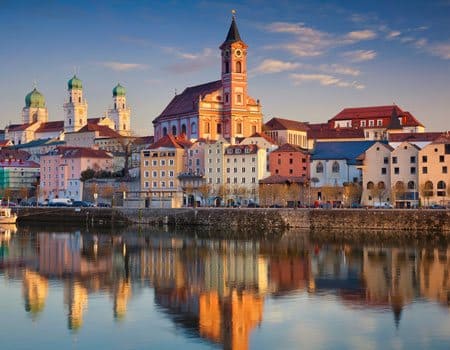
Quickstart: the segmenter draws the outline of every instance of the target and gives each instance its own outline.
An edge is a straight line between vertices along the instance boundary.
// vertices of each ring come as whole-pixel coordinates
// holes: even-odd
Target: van
[[[72,200],[69,198],[52,198],[54,199],[50,199],[48,205],[51,206],[72,206]]]
[[[375,202],[374,204],[374,208],[385,209],[392,209],[393,207],[393,205],[387,202]]]

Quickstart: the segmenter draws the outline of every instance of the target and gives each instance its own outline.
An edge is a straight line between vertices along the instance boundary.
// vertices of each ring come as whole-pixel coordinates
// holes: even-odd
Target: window
[[[172,135],[176,136],[175,135],[177,134],[177,130],[176,126],[172,126]]]
[[[234,168],[234,173],[237,173],[237,168]]]
[[[291,157],[289,160],[289,164],[293,164],[293,160]]]
[[[148,167],[149,165],[149,161],[147,160],[144,161],[144,166]],[[72,169],[73,171],[73,166]]]
[[[422,172],[423,174],[427,174],[428,173],[427,169],[428,171],[427,167],[422,167]]]
[[[361,120],[360,125],[362,127],[366,127],[366,121],[365,120]]]
[[[289,174],[293,175],[291,174],[293,174],[293,169],[289,169]]]
[[[169,182],[169,187],[172,188],[174,187],[174,182],[172,181]]]
[[[236,133],[238,134],[242,134],[242,123],[237,123],[236,128]]]
[[[242,173],[245,173],[245,167],[242,168]]]
[[[169,171],[169,177],[174,177],[174,171]]]
[[[339,163],[336,161],[334,161],[332,167],[332,172],[335,173],[339,173],[340,169]]]
[[[382,126],[382,120],[378,119],[380,120],[377,120],[377,126]]]
[[[374,188],[374,183],[370,181],[367,183],[367,189],[370,190]]]
[[[233,183],[236,184],[238,183],[236,182],[238,182],[236,177],[234,178],[233,179]]]
[[[323,165],[320,161],[316,166],[316,173],[323,173]]]
[[[410,162],[411,164],[415,164],[416,162],[416,157],[415,156],[411,156],[410,158]]]
[[[174,165],[174,160],[172,159],[169,160],[169,165],[172,166]]]
[[[425,155],[423,156],[422,157],[422,161],[423,163],[427,163],[427,156]]]
[[[230,66],[229,61],[225,61],[225,74],[231,73],[230,72]]]
[[[384,157],[383,162],[385,163],[383,164],[388,164],[389,162],[389,158],[388,157]]]
[[[242,95],[241,94],[237,94],[236,97],[237,104],[238,102],[239,104],[242,103]]]
[[[241,180],[241,183],[244,184],[245,184],[245,180],[244,176]]]
[[[222,168],[218,168],[216,169],[218,174],[219,172],[220,174],[221,169]]]
[[[187,131],[187,128],[185,124],[182,124],[181,130],[181,134],[184,134],[185,135]]]
[[[415,182],[413,181],[409,181],[407,185],[407,188],[410,190],[414,190],[415,188]]]
[[[166,186],[166,182],[165,181],[161,181],[161,188],[165,188]]]
[[[161,160],[160,163],[161,166],[165,166],[166,165],[166,161],[165,160]]]
[[[218,123],[216,127],[216,130],[217,134],[221,134],[222,132],[222,127],[221,123]]]
[[[424,188],[425,188],[424,193],[425,197],[429,197],[433,196],[433,183],[431,181],[427,181],[426,183],[425,181]]]
[[[166,176],[166,172],[165,171],[161,171],[161,173],[160,171],[161,177],[165,177]]]
[[[382,181],[380,181],[377,186],[379,188],[377,189],[384,190],[386,188],[385,183]]]
[[[256,168],[254,167],[252,167],[252,173],[255,173],[256,172]]]
[[[281,165],[281,160],[280,157],[277,161],[278,165]]]
[[[229,103],[229,95],[227,92],[225,95],[225,103]]]
[[[382,169],[381,167],[381,174],[383,175],[387,174],[387,170],[384,166]]]
[[[369,120],[369,126],[372,126],[370,127],[374,126],[374,120]]]
[[[216,184],[220,184],[220,178],[217,178],[216,180]]]
[[[438,182],[437,187],[437,196],[444,197],[446,196],[446,186],[445,182],[441,180],[441,181]]]
[[[398,175],[399,173],[399,169],[400,168],[396,167],[394,169],[394,174]]]
[[[396,157],[392,157],[392,162],[393,164],[397,164],[398,160],[398,158]]]
[[[196,124],[197,123],[193,122],[191,124],[191,134],[195,134],[197,132],[196,128]]]
[[[149,182],[146,181],[144,184],[144,187],[147,188],[149,187]]]
[[[236,63],[236,73],[241,73],[242,71],[242,65],[240,61],[239,61],[237,62]]]
[[[444,162],[444,155],[440,155],[439,158],[439,162]]]
[[[205,133],[209,134],[210,132],[210,124],[209,122],[205,122]],[[211,150],[209,150],[209,153],[211,153]]]
[[[144,172],[144,177],[147,177],[145,178],[149,177],[149,172],[147,171]]]
[[[447,166],[443,166],[442,169],[442,173],[447,174]]]
[[[416,167],[411,167],[410,170],[410,174],[416,174]]]
[[[152,173],[152,177],[157,177],[158,175],[157,176],[157,171],[153,171]]]
[[[257,127],[254,125],[252,125],[252,134],[255,134],[257,131]]]
[[[227,178],[227,184],[230,184],[230,178]]]
[[[228,173],[230,173],[230,168],[227,168],[226,171]]]

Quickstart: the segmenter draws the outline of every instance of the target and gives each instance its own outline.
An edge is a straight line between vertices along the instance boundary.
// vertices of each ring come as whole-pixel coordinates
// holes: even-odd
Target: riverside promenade
[[[166,225],[180,227],[200,226],[213,228],[264,231],[271,230],[300,229],[308,229],[313,231],[334,230],[344,231],[353,230],[409,232],[414,232],[414,236],[424,238],[429,235],[450,236],[450,210],[412,209],[296,209],[280,208],[190,208],[168,209],[153,209],[149,208],[135,209],[118,207],[114,208],[71,208],[25,207],[14,209],[19,216],[18,223],[38,223],[79,224],[91,226],[128,225]]]

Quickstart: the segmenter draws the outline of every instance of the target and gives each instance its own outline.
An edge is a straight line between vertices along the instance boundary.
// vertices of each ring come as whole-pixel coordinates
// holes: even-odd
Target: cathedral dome
[[[118,83],[113,89],[112,92],[114,97],[117,96],[125,96],[126,94],[126,89]]]
[[[30,107],[45,108],[45,99],[43,95],[35,88],[32,91],[26,95],[25,99],[25,103],[26,107]]]
[[[68,90],[77,89],[82,89],[82,83],[80,79],[79,80],[75,74],[68,82]]]

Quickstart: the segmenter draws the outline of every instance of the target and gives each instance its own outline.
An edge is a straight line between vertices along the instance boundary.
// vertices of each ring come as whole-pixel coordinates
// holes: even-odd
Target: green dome
[[[25,103],[26,107],[30,107],[45,108],[45,99],[43,95],[35,88],[32,91],[26,95],[25,99]]]
[[[75,74],[68,82],[68,90],[77,89],[82,89],[82,83],[80,79],[79,80]]]
[[[113,92],[113,96],[125,96],[126,94],[126,89],[118,83],[113,89],[112,92]]]

